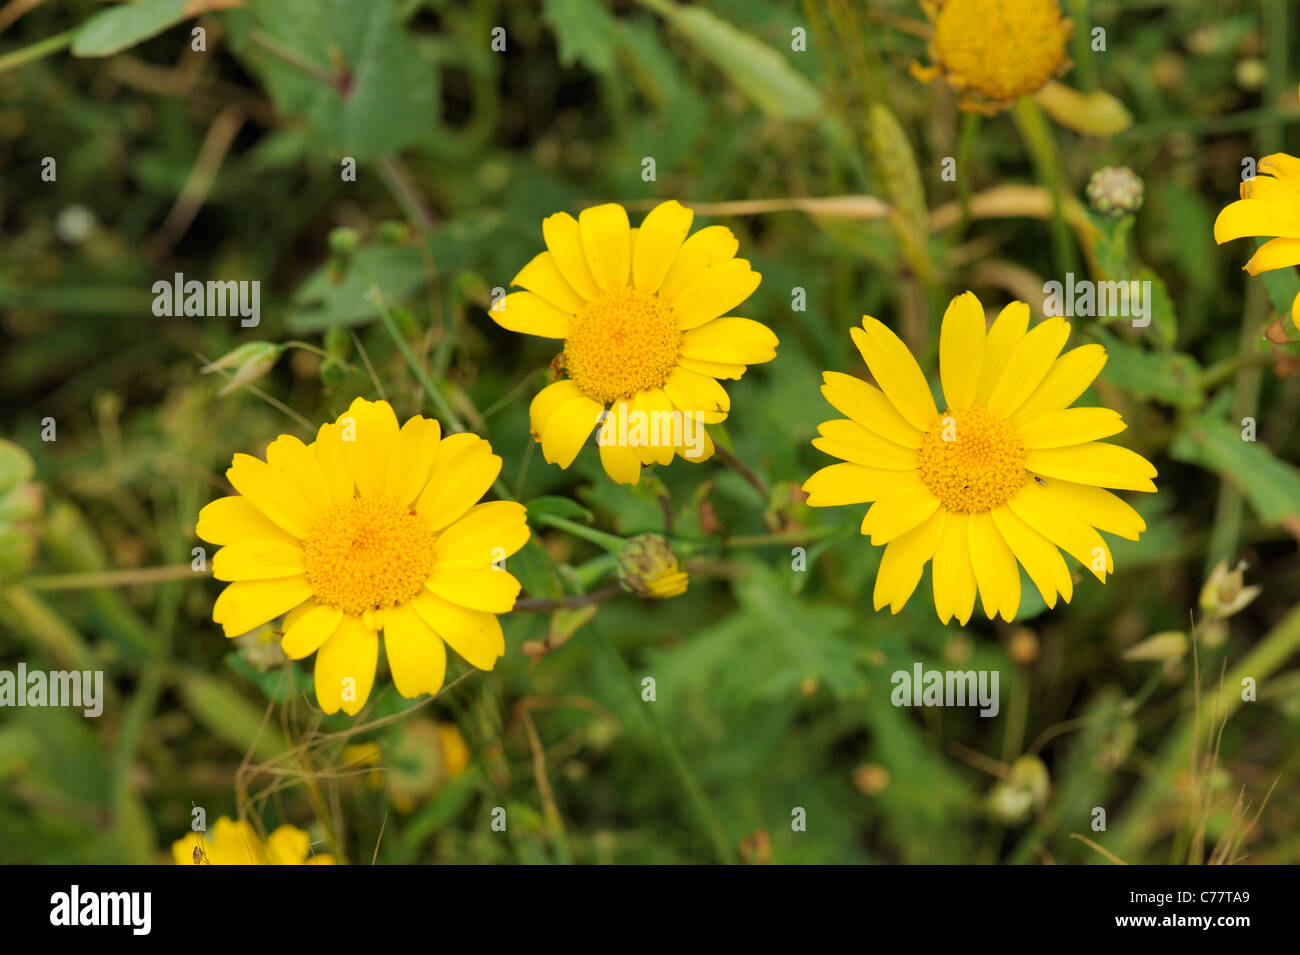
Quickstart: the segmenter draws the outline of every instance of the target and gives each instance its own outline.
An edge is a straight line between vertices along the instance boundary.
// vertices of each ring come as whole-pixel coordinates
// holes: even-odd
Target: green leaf
[[[72,54],[83,57],[104,57],[124,50],[156,35],[187,18],[186,9],[188,0],[136,0],[136,2],[118,4],[94,15],[84,23],[75,36],[72,47]]]
[[[210,733],[243,753],[253,748],[254,755],[261,759],[268,759],[284,752],[287,747],[275,722],[270,720],[263,726],[264,711],[225,683],[198,670],[186,670],[180,680],[179,690],[187,708]]]
[[[1266,446],[1244,438],[1242,428],[1224,420],[1216,413],[1209,411],[1189,421],[1170,446],[1170,455],[1177,460],[1195,464],[1215,472],[1247,498],[1261,519],[1270,524],[1277,524],[1300,516],[1300,470],[1276,457]]]
[[[34,474],[35,468],[31,457],[21,446],[9,441],[0,439],[0,495],[6,494],[23,483],[30,480]]]
[[[544,513],[581,521],[590,524],[594,522],[594,516],[590,511],[571,499],[554,496],[542,496],[529,501],[525,505],[530,516]]]
[[[389,156],[418,140],[429,126],[412,118],[436,114],[436,71],[398,24],[392,0],[273,0],[261,0],[252,9],[254,25],[277,48],[309,66],[301,69],[268,52],[265,44],[252,43],[242,51],[264,78],[274,104],[283,112],[304,115],[320,135],[347,155],[360,160]],[[311,75],[312,69],[333,79]]]
[[[788,63],[777,51],[700,7],[655,3],[654,8],[697,47],[699,52],[722,70],[733,85],[771,117],[808,123],[818,118],[822,109],[822,98],[816,87]]]
[[[1101,374],[1104,380],[1125,390],[1139,398],[1148,398],[1180,408],[1196,408],[1203,402],[1203,395],[1199,384],[1201,369],[1191,357],[1176,353],[1154,353],[1126,343],[1110,332],[1098,326],[1092,329],[1092,337],[1107,349],[1108,361]]]
[[[595,73],[609,72],[614,66],[614,51],[617,40],[616,23],[601,0],[544,0],[542,19],[550,25],[556,37],[560,63],[566,67],[578,63]]]

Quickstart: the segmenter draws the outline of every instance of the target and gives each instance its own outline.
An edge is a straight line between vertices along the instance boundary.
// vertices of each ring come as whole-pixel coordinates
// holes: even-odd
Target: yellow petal
[[[562,379],[543,388],[532,400],[529,411],[530,429],[535,438],[539,439],[550,417],[558,407],[573,398],[584,394],[576,382],[571,379]]]
[[[969,408],[973,402],[979,382],[985,346],[986,326],[984,311],[977,297],[968,291],[952,299],[943,317],[940,334],[940,374],[948,410],[959,411]]]
[[[702,270],[691,279],[672,302],[673,312],[679,327],[685,331],[697,328],[725,314],[746,300],[757,288],[761,281],[761,275],[753,270],[747,260],[730,258]]]
[[[403,425],[394,443],[388,465],[385,481],[386,497],[404,507],[416,500],[428,479],[441,440],[441,429],[438,421],[416,415]]]
[[[314,671],[317,700],[325,714],[333,714],[341,708],[349,715],[355,715],[363,707],[369,696],[373,685],[378,656],[378,635],[355,616],[344,615],[335,633],[318,649]]]
[[[713,378],[679,366],[673,369],[664,383],[663,389],[675,407],[685,412],[695,413],[699,412],[730,411],[730,399],[725,389]]]
[[[385,650],[394,684],[401,696],[412,699],[425,693],[436,694],[443,685],[446,669],[446,651],[442,640],[417,612],[414,603],[390,608],[385,615],[384,636]]]
[[[442,599],[434,594],[426,592],[413,601],[413,606],[427,624],[463,658],[477,669],[492,670],[496,662],[505,653],[505,641],[499,621],[493,614],[467,608],[459,603]]]
[[[573,314],[551,304],[535,293],[527,291],[509,293],[488,311],[489,316],[501,327],[514,332],[552,339],[562,339],[568,336],[573,320]]]
[[[283,472],[254,457],[244,454],[234,454],[232,465],[226,472],[227,481],[255,508],[289,534],[301,540],[305,538],[315,519],[315,513]]]
[[[823,395],[830,404],[853,421],[892,443],[903,447],[917,449],[921,446],[923,434],[904,419],[880,390],[859,378],[827,370],[823,375],[824,384],[821,389]]]
[[[347,446],[342,439],[343,427],[336,423],[327,423],[318,428],[317,439],[313,446],[314,453],[330,491],[332,502],[337,505],[351,501],[355,494],[355,486],[347,453]]]
[[[1260,199],[1242,199],[1229,204],[1219,214],[1214,224],[1214,239],[1219,244],[1240,238],[1260,236],[1271,237],[1300,238],[1300,214],[1287,207]]]
[[[526,521],[526,511],[523,505],[513,501],[494,501],[474,505],[467,513],[449,526],[438,537],[433,548],[436,559],[488,565],[502,561],[522,548],[531,534]]]
[[[391,406],[385,401],[370,401],[357,397],[338,422],[342,427],[341,437],[347,452],[350,468],[361,496],[369,498],[383,497],[391,450],[399,432],[398,422]]]
[[[907,602],[919,582],[925,565],[933,556],[943,535],[947,513],[940,509],[914,529],[892,541],[887,545],[878,570],[873,596],[874,607],[878,611],[888,603],[892,614],[897,614]]]
[[[861,525],[861,533],[869,536],[873,544],[884,544],[901,536],[916,527],[931,516],[941,506],[939,500],[918,480],[914,480],[878,499],[868,511]]]
[[[305,658],[317,650],[336,632],[343,617],[343,612],[336,608],[318,603],[305,613],[286,618],[284,635],[281,642],[282,650],[288,658],[296,660]]]
[[[670,304],[675,302],[689,282],[707,267],[734,257],[740,245],[730,230],[722,226],[709,226],[688,237],[682,245],[659,290],[659,297]]]
[[[1082,444],[1119,433],[1127,427],[1119,413],[1107,408],[1091,407],[1065,408],[1041,415],[1019,428],[1019,435],[1026,449],[1054,448]]]
[[[1274,238],[1261,245],[1243,267],[1246,272],[1253,276],[1276,269],[1290,267],[1300,264],[1300,238]]]
[[[863,316],[863,329],[851,328],[852,337],[880,388],[902,416],[914,427],[924,432],[932,427],[938,414],[929,386],[917,363],[901,339],[882,323],[872,317]]]
[[[852,463],[839,463],[822,468],[807,479],[801,487],[808,496],[807,505],[817,507],[835,506],[875,501],[893,491],[905,486],[911,486],[909,471],[885,470]]]
[[[680,367],[717,379],[740,379],[746,370],[746,365],[713,361],[709,361],[680,357],[678,363]]]
[[[620,429],[620,421],[625,419],[630,409],[627,400],[622,400],[612,406],[601,425],[598,435],[599,454],[606,473],[618,484],[636,485],[639,481],[642,465],[640,457],[636,450],[621,442],[621,435],[626,433],[626,428]]]
[[[818,425],[819,438],[813,439],[812,444],[825,453],[859,465],[887,470],[914,471],[918,463],[918,453],[915,449],[904,448],[887,441],[854,422],[847,419],[836,419]]]
[[[1072,599],[1073,583],[1069,570],[1056,546],[1020,519],[1004,504],[992,510],[991,515],[994,523],[1003,538],[1038,589],[1046,605],[1050,608],[1055,607],[1058,591],[1067,603]]]
[[[264,580],[237,581],[228,585],[213,604],[213,621],[221,625],[227,637],[240,636],[287,612],[313,595],[305,575]]]
[[[1059,355],[1070,333],[1070,325],[1060,318],[1048,318],[1026,334],[1012,350],[1003,370],[988,399],[987,408],[994,414],[1007,418],[1020,408],[1044,379]]]
[[[1145,458],[1126,448],[1104,442],[1092,442],[1063,448],[1037,449],[1026,450],[1025,469],[1050,479],[1056,478],[1077,483],[1129,490],[1154,492],[1156,487],[1152,480],[1158,472]]]
[[[651,389],[636,393],[629,403],[630,411],[646,424],[645,428],[644,443],[634,448],[645,466],[654,463],[667,465],[671,463],[676,448],[685,429],[685,423],[679,414],[674,421],[672,403],[662,389]]]
[[[1015,301],[1004,307],[988,330],[980,375],[980,382],[976,392],[975,403],[980,404],[986,403],[1001,375],[1011,353],[1024,337],[1028,328],[1031,311],[1025,302]]]
[[[541,436],[543,456],[548,463],[558,464],[562,468],[568,469],[595,427],[604,408],[602,404],[584,395],[579,395],[570,398],[556,408],[549,417]]]
[[[749,319],[737,317],[726,317],[714,320],[684,333],[681,346],[681,355],[688,358],[737,364],[760,364],[774,359],[778,339],[765,325]]]
[[[454,435],[444,439],[439,445],[429,480],[416,505],[417,514],[436,532],[459,518],[481,499],[499,475],[503,460],[493,453],[489,442],[474,435]]]
[[[1132,507],[1116,495],[1102,488],[1063,480],[1051,479],[1042,490],[1042,494],[1060,507],[1100,530],[1131,540],[1138,540],[1142,532],[1146,530],[1146,522]]]
[[[590,300],[599,294],[599,289],[591,273],[583,247],[578,221],[566,212],[558,212],[543,220],[543,233],[546,245],[552,255],[556,266],[569,286],[585,300]]]
[[[298,437],[291,435],[281,435],[267,447],[267,464],[284,472],[289,482],[303,498],[314,513],[319,514],[330,510],[333,503],[328,484],[313,452]]]
[[[222,547],[213,557],[212,570],[215,579],[225,581],[248,580],[258,580],[299,575],[305,573],[303,548],[301,543],[270,539],[246,539]]]
[[[543,251],[534,257],[514,278],[511,283],[537,295],[554,308],[570,315],[575,315],[585,306],[585,300],[564,278],[551,252]]]
[[[624,288],[629,285],[631,260],[631,245],[630,226],[626,210],[618,204],[607,203],[581,211],[578,221],[584,253],[590,272],[598,287],[608,292]]]
[[[1106,363],[1107,357],[1104,347],[1098,344],[1087,344],[1073,349],[1058,358],[1034,392],[1008,420],[1014,425],[1029,423],[1039,416],[1065,408],[1086,391]]]
[[[519,582],[508,572],[460,562],[438,562],[425,586],[433,594],[460,606],[489,613],[505,613],[512,609],[521,588]]]
[[[291,543],[299,540],[272,521],[243,497],[236,495],[214,499],[200,510],[196,528],[196,536],[210,544],[223,545],[246,539],[268,539]]]
[[[1296,183],[1300,183],[1300,158],[1284,153],[1275,153],[1260,159],[1258,168],[1260,172],[1275,176]]]
[[[986,616],[991,620],[1000,612],[1005,621],[1010,622],[1015,618],[1020,602],[1020,578],[1015,556],[997,528],[988,512],[971,514],[968,530],[971,561]]]
[[[693,220],[694,212],[673,199],[660,204],[648,213],[637,232],[632,253],[632,273],[635,287],[644,292],[654,293],[659,290],[687,235]]]
[[[1061,509],[1057,503],[1042,493],[1043,489],[1031,480],[1005,505],[1018,517],[1030,527],[1072,556],[1104,583],[1106,574],[1113,571],[1113,559],[1107,545],[1095,529],[1076,516]]]
[[[969,515],[959,512],[949,512],[947,516],[943,533],[935,552],[932,565],[932,585],[937,615],[942,623],[947,624],[955,615],[960,625],[965,626],[973,611],[976,594],[976,583],[969,550]]]

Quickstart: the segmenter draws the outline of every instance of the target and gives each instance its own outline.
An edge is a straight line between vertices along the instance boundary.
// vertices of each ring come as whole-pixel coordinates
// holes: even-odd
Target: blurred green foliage
[[[0,220],[5,224],[0,282],[0,504],[0,666],[104,668],[107,700],[98,720],[57,709],[0,711],[0,862],[161,861],[200,805],[211,819],[244,808],[269,828],[290,821],[357,861],[450,862],[1099,862],[1071,833],[1083,833],[1129,861],[1186,861],[1198,830],[1211,846],[1228,826],[1239,789],[1255,808],[1281,778],[1245,847],[1252,862],[1300,862],[1300,626],[1293,610],[1300,583],[1300,387],[1294,348],[1261,337],[1299,288],[1293,269],[1247,281],[1244,243],[1215,247],[1212,218],[1236,193],[1244,159],[1299,146],[1294,7],[1282,1],[1069,2],[1069,13],[1107,31],[1104,54],[1076,44],[1067,84],[1104,89],[1134,116],[1130,128],[1104,140],[1048,124],[1067,200],[1067,252],[1096,277],[1149,279],[1158,290],[1152,327],[1076,319],[1071,343],[1103,342],[1111,360],[1090,397],[1125,414],[1125,441],[1158,464],[1160,494],[1137,503],[1149,525],[1140,542],[1114,542],[1117,575],[1104,586],[1079,576],[1074,602],[1050,611],[1027,597],[1017,623],[941,627],[922,587],[900,615],[870,609],[879,551],[855,533],[862,509],[808,510],[794,489],[827,460],[808,444],[831,411],[818,393],[822,369],[865,373],[847,332],[866,313],[888,322],[934,370],[942,307],[969,287],[991,308],[1021,297],[1040,310],[1042,282],[1057,277],[1050,215],[961,213],[961,199],[1006,186],[1050,186],[1012,115],[965,122],[949,90],[911,78],[928,26],[913,2],[585,0],[248,0],[248,4],[74,0],[37,6],[0,32]],[[355,395],[386,394],[402,418],[431,408],[365,292],[374,284],[394,307],[398,328],[450,405],[505,458],[504,486],[541,513],[622,535],[664,530],[661,487],[694,575],[687,595],[651,604],[624,593],[589,614],[518,612],[506,619],[507,653],[493,673],[449,672],[449,689],[414,716],[382,675],[363,718],[313,716],[309,671],[246,639],[233,646],[210,620],[215,582],[186,578],[198,508],[223,491],[229,457],[338,415]],[[773,489],[768,499],[720,463],[659,469],[634,489],[611,484],[591,446],[568,472],[546,465],[528,435],[527,402],[548,378],[554,344],[505,333],[486,317],[490,299],[540,248],[543,216],[611,199],[643,211],[663,197],[703,203],[789,199],[790,211],[696,216],[730,226],[764,280],[743,311],[778,332],[778,359],[730,385],[733,413],[717,436]],[[1221,672],[1258,678],[1258,700],[1234,707],[1215,764],[1195,762],[1193,661],[1127,662],[1122,651],[1155,632],[1186,631],[1197,613],[1203,704]],[[427,716],[459,726],[470,764],[399,806],[345,763],[344,746],[374,741],[388,773],[424,746],[404,726]],[[596,544],[535,521],[533,542],[510,563],[530,599],[571,597],[607,582],[613,566]],[[1000,670],[1000,717],[891,706],[889,674],[913,665]],[[150,286],[175,274],[262,282],[262,320],[154,318]],[[1126,164],[1146,180],[1146,204],[1120,227],[1082,208],[1091,172]],[[1264,594],[1231,620],[1209,621],[1197,598],[1212,565],[1242,559]],[[248,341],[293,342],[252,385],[218,397],[224,375],[199,370]],[[797,211],[798,199],[874,195],[904,209],[906,222]],[[944,158],[962,155],[956,182],[940,175]],[[497,805],[510,816],[505,835],[488,825]],[[1107,810],[1109,831],[1092,831],[1093,807]],[[1256,421],[1258,441],[1240,440],[1245,417]],[[162,580],[132,570],[182,567]],[[266,759],[299,775],[257,772]]]

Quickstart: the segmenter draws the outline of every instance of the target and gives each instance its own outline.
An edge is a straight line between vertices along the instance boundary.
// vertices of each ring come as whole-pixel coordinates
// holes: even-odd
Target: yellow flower
[[[174,861],[179,865],[333,865],[334,858],[327,854],[311,854],[308,833],[289,825],[283,825],[270,834],[264,843],[246,820],[234,821],[222,815],[216,822],[210,835],[193,832],[172,844]]]
[[[926,563],[931,562],[935,608],[941,621],[969,621],[978,589],[986,616],[1013,620],[1021,600],[1020,563],[1051,608],[1058,593],[1068,602],[1074,593],[1071,574],[1057,547],[1078,560],[1102,582],[1113,569],[1112,554],[1097,529],[1135,540],[1146,527],[1140,515],[1105,487],[1154,492],[1155,467],[1133,451],[1099,440],[1126,428],[1119,414],[1106,408],[1068,408],[1087,388],[1107,361],[1104,347],[1090,343],[1061,354],[1071,327],[1061,318],[1047,318],[1029,331],[1030,308],[1019,301],[1007,306],[988,329],[979,299],[968,291],[952,300],[943,318],[939,344],[941,381],[947,409],[939,413],[926,378],[900,338],[871,316],[851,333],[879,388],[849,375],[826,371],[822,395],[848,418],[820,424],[814,446],[845,461],[819,470],[802,485],[813,507],[873,502],[862,523],[861,532],[886,547],[877,576],[873,605],[898,613],[916,588]]]
[[[713,225],[687,237],[694,212],[670,200],[650,211],[638,229],[631,229],[625,209],[613,203],[584,210],[577,219],[562,211],[544,219],[542,229],[548,251],[538,254],[511,282],[525,290],[508,295],[488,313],[507,330],[564,341],[561,363],[568,377],[543,388],[530,405],[530,428],[547,461],[567,469],[599,423],[599,453],[606,472],[618,483],[637,484],[643,464],[670,464],[674,455],[696,462],[710,458],[715,448],[703,425],[723,421],[730,408],[729,396],[717,379],[739,379],[749,365],[772,360],[778,340],[768,328],[756,321],[726,314],[753,294],[761,278],[744,259],[735,258],[739,243],[728,228]]]
[[[1257,168],[1262,175],[1242,181],[1240,188],[1241,198],[1225,207],[1214,222],[1214,237],[1218,244],[1244,237],[1273,237],[1259,247],[1243,268],[1252,276],[1268,271],[1300,265],[1300,159],[1282,152],[1261,158]],[[1292,302],[1291,314],[1293,322],[1300,326],[1300,294]]]
[[[643,597],[662,599],[677,596],[687,591],[689,580],[687,572],[680,569],[677,555],[667,540],[657,534],[642,534],[628,539],[619,556],[619,578],[627,589]]]
[[[1056,0],[941,0],[923,4],[935,26],[930,48],[933,67],[913,66],[913,73],[926,82],[939,74],[955,92],[963,94],[963,109],[989,113],[1005,107],[1021,96],[1036,92],[1068,66],[1065,45],[1072,32],[1072,22],[1063,18]]]
[[[446,643],[478,669],[490,670],[504,651],[503,631],[495,615],[512,609],[521,585],[499,562],[521,548],[529,537],[523,505],[513,502],[477,503],[497,477],[502,463],[485,440],[467,432],[443,437],[437,421],[415,416],[400,427],[389,403],[358,398],[336,422],[322,425],[311,445],[284,434],[268,445],[266,461],[238,453],[225,476],[239,494],[214,500],[201,510],[196,531],[201,539],[221,546],[213,558],[213,576],[230,583],[214,603],[213,618],[233,638],[284,614],[282,648],[291,660],[316,654],[314,688],[324,712],[356,714],[366,702],[374,681],[381,629],[394,685],[404,698],[440,690],[446,673]]]

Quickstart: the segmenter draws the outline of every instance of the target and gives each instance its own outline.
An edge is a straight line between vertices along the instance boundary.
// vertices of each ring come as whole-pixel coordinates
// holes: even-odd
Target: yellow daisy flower
[[[238,494],[213,501],[201,510],[196,531],[199,538],[222,547],[213,557],[213,576],[229,583],[214,604],[213,619],[233,638],[284,614],[282,647],[287,657],[300,660],[316,652],[315,690],[323,712],[357,714],[371,693],[378,657],[378,634],[382,630],[389,665],[397,692],[408,698],[440,690],[446,671],[445,642],[475,667],[489,671],[504,652],[503,632],[495,614],[511,611],[521,586],[499,563],[524,545],[529,536],[523,505],[505,501],[477,503],[497,477],[502,464],[485,439],[466,433],[442,436],[438,422],[416,415],[400,427],[389,403],[358,398],[334,423],[322,425],[313,444],[283,434],[267,447],[266,461],[237,453],[225,475]]]
[[[1228,205],[1219,213],[1214,226],[1214,237],[1218,244],[1244,237],[1272,237],[1259,247],[1243,268],[1252,276],[1275,269],[1291,267],[1300,264],[1300,159],[1282,152],[1261,158],[1257,167],[1261,175],[1242,181],[1240,188],[1240,199]],[[1292,302],[1291,314],[1293,322],[1300,326],[1300,294]]]
[[[970,620],[978,588],[986,616],[1013,620],[1020,606],[1020,563],[1050,608],[1059,593],[1068,603],[1073,593],[1071,573],[1057,548],[1071,555],[1102,581],[1114,570],[1110,551],[1097,529],[1136,540],[1146,524],[1133,508],[1105,488],[1154,492],[1155,467],[1135,452],[1100,440],[1126,428],[1119,414],[1106,408],[1069,407],[1090,385],[1107,360],[1103,346],[1089,343],[1061,354],[1071,327],[1062,318],[1048,318],[1029,330],[1030,308],[1020,301],[1007,306],[987,330],[983,307],[970,291],[953,298],[943,318],[939,344],[941,381],[947,409],[940,414],[927,380],[902,341],[887,326],[868,316],[851,334],[879,388],[847,374],[826,371],[822,392],[832,406],[849,417],[820,424],[814,446],[845,461],[816,471],[803,485],[810,506],[829,506],[873,502],[860,527],[873,543],[886,545],[874,589],[874,608],[899,612],[916,588],[926,563],[931,563],[935,607],[941,622]]]
[[[547,250],[535,256],[511,282],[525,290],[508,295],[488,313],[506,330],[564,341],[559,363],[568,377],[543,388],[530,405],[530,428],[547,461],[567,469],[597,425],[601,460],[607,473],[618,483],[637,484],[642,465],[671,463],[675,455],[696,462],[710,458],[715,448],[703,425],[725,420],[731,401],[717,379],[739,379],[749,365],[774,359],[777,337],[759,322],[726,314],[753,294],[761,279],[747,260],[735,258],[739,243],[728,228],[713,225],[688,236],[694,212],[671,200],[650,211],[638,229],[631,229],[625,208],[613,203],[583,210],[577,219],[562,211],[544,219],[542,228]]]
[[[333,865],[335,860],[330,854],[311,854],[308,833],[289,825],[283,825],[270,834],[263,843],[247,820],[235,821],[223,816],[218,819],[209,835],[192,832],[172,845],[173,857],[177,865]]]
[[[923,5],[935,28],[929,47],[932,67],[913,66],[913,73],[926,82],[938,75],[956,92],[963,95],[962,109],[990,114],[1007,106],[1021,96],[1036,92],[1068,67],[1066,44],[1072,32],[1072,22],[1062,17],[1057,0],[923,0]]]

